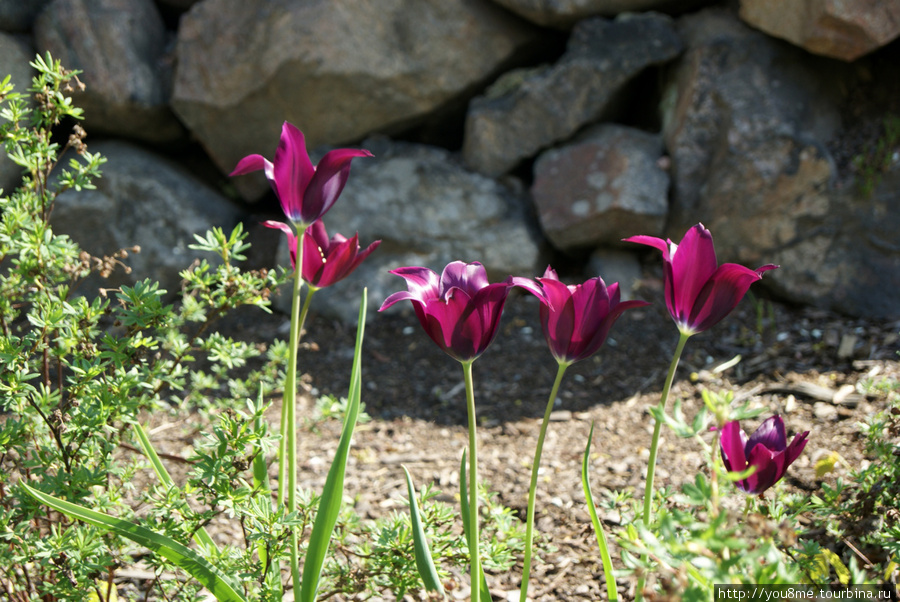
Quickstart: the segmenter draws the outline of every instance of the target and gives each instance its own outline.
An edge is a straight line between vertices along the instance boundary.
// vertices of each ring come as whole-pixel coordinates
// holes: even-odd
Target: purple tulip
[[[727,316],[744,296],[752,283],[761,279],[762,273],[779,266],[768,264],[753,270],[740,265],[729,263],[718,266],[711,233],[700,223],[687,231],[680,244],[649,236],[635,236],[623,240],[655,247],[663,253],[665,293],[668,310],[681,332],[690,335],[705,331]]]
[[[278,198],[287,218],[304,229],[324,215],[335,203],[342,191],[349,176],[351,160],[356,157],[371,157],[371,153],[367,150],[345,149],[336,149],[327,153],[316,167],[312,164],[306,149],[304,136],[300,130],[288,122],[284,122],[279,144],[272,162],[257,154],[248,155],[241,160],[230,175],[235,176],[263,170]]]
[[[526,278],[510,277],[500,283],[489,284],[485,268],[479,262],[467,263],[456,261],[447,265],[440,277],[432,270],[420,267],[403,267],[389,272],[406,279],[408,291],[400,291],[389,296],[378,311],[383,311],[398,302],[407,299],[411,301],[418,319],[426,332],[437,345],[453,358],[464,363],[473,361],[483,353],[496,335],[499,326],[502,310],[510,290],[514,286],[520,286],[531,292],[546,303],[546,295],[535,282]]]
[[[330,240],[322,220],[317,220],[306,230],[303,242],[303,261],[302,278],[312,290],[317,290],[330,286],[350,275],[366,257],[379,246],[381,241],[376,241],[361,251],[357,234],[350,239],[336,233]],[[280,230],[287,234],[292,267],[296,268],[296,235],[288,224],[271,220],[262,223],[266,226]]]
[[[783,419],[776,415],[764,421],[749,438],[741,429],[738,421],[728,422],[721,430],[720,447],[723,461],[726,469],[730,472],[742,472],[753,466],[756,470],[746,479],[734,482],[738,489],[750,495],[761,494],[782,478],[788,468],[801,454],[807,442],[808,430],[795,436],[788,446]]]
[[[608,287],[600,277],[592,278],[580,285],[566,285],[559,281],[557,274],[549,265],[543,277],[538,279],[550,305],[544,304],[540,305],[540,317],[545,338],[554,356],[560,364],[570,364],[589,357],[601,347],[615,321],[628,309],[648,305],[645,301],[636,300],[621,302],[618,283],[614,283]]]

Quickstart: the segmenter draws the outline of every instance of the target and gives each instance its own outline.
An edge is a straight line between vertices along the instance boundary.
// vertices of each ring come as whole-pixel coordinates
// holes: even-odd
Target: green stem
[[[287,482],[288,514],[297,510],[297,448],[296,401],[297,379],[297,357],[301,326],[300,300],[302,287],[303,239],[305,228],[298,227],[299,234],[296,238],[296,255],[291,313],[291,325],[289,339],[289,363],[285,380],[281,432],[283,437],[279,462],[279,501],[283,499],[284,456],[287,455]],[[295,527],[291,532],[290,543],[290,557],[293,592],[300,593],[301,575],[299,565],[299,534]]]
[[[284,488],[288,478],[288,466],[284,459],[287,453],[288,430],[288,403],[283,401],[281,414],[280,433],[280,440],[278,460],[279,471],[278,482],[278,495],[277,500],[279,504],[285,502]],[[303,329],[310,305],[311,298],[317,289],[310,287],[304,300],[299,316],[299,325],[297,331],[297,343],[293,345],[294,355],[291,361],[292,365],[296,365],[296,351],[303,333]],[[284,400],[288,399],[287,392],[289,374],[286,378]],[[292,318],[294,314],[294,302],[292,298]],[[295,290],[295,300],[299,293]],[[293,318],[291,332],[293,333]],[[296,385],[293,390],[296,392]]]
[[[472,364],[474,360],[462,362],[464,374],[467,404],[469,439],[469,515],[470,535],[469,540],[471,591],[471,602],[480,602],[481,567],[479,545],[478,500],[477,479],[477,451],[476,420],[472,374]]]
[[[520,602],[526,602],[532,561],[534,529],[534,520],[536,489],[542,450],[551,414],[564,373],[570,364],[569,363],[559,362],[558,370],[550,394],[543,418],[537,443],[531,474],[530,486],[527,505],[525,542],[522,580],[520,588]]]
[[[645,486],[645,491],[643,511],[643,524],[648,528],[652,518],[652,502],[654,495],[654,480],[662,422],[656,419],[652,436],[648,464],[648,468]],[[681,355],[687,340],[691,335],[680,330],[680,337],[673,356],[662,392],[659,407],[665,411],[670,391]],[[636,601],[640,602],[645,579],[641,577],[638,582],[636,593]]]

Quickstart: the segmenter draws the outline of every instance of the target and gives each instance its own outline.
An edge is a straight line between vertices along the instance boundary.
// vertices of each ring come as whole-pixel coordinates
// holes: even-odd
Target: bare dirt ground
[[[821,311],[748,298],[724,322],[688,341],[670,400],[681,399],[690,418],[702,404],[701,389],[733,390],[737,398],[768,409],[748,430],[773,413],[783,414],[789,434],[810,430],[809,445],[785,477],[785,488],[813,493],[821,486],[813,468],[818,458],[835,451],[845,460],[822,480],[829,482],[867,461],[857,424],[884,407],[885,399],[860,393],[864,379],[900,378],[897,352],[900,323],[850,319]],[[602,499],[604,490],[631,489],[641,497],[652,423],[647,407],[656,404],[678,335],[661,298],[661,280],[650,276],[638,294],[654,304],[625,314],[598,355],[569,368],[561,388],[545,447],[537,501],[539,533],[556,549],[536,560],[530,591],[533,601],[606,599],[600,561],[580,483],[580,462],[590,427],[594,423],[592,481],[595,498]],[[364,519],[404,508],[405,485],[401,464],[408,467],[419,487],[430,481],[454,504],[460,455],[468,440],[462,370],[427,338],[411,311],[371,315],[364,344],[363,403],[372,420],[357,427],[345,490]],[[556,368],[541,334],[535,299],[522,295],[509,298],[501,331],[491,348],[473,365],[479,423],[480,476],[507,506],[524,518],[530,467],[540,423]],[[307,387],[300,411],[311,409],[313,396],[329,393],[346,397],[355,329],[311,315],[300,361]],[[300,434],[301,486],[321,491],[341,426],[335,422]],[[704,468],[703,454],[697,443],[664,431],[656,484],[678,487]],[[256,312],[233,323],[233,335],[252,340],[269,341],[287,321],[284,316],[265,317]],[[487,576],[495,600],[515,599],[521,573],[519,565],[508,573]],[[466,568],[462,567],[447,586],[454,598],[467,599]],[[620,519],[615,512],[600,516],[613,531]],[[718,373],[713,369],[739,355],[742,359],[733,367]],[[627,583],[621,594],[631,599]]]

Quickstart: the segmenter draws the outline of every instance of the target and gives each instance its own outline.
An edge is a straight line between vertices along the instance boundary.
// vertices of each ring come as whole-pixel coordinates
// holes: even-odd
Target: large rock
[[[689,226],[701,221],[713,232],[720,261],[734,261],[753,267],[769,262],[782,265],[781,269],[767,273],[763,282],[787,298],[857,315],[877,316],[900,315],[900,297],[884,294],[886,285],[900,280],[900,249],[888,241],[897,225],[898,194],[888,187],[871,198],[856,193],[854,187],[837,188],[835,164],[824,143],[834,137],[840,124],[840,89],[848,87],[847,76],[850,68],[836,61],[814,57],[744,26],[727,12],[705,11],[683,19],[681,32],[689,47],[672,76],[664,132],[672,161],[673,189],[668,235],[678,240]]]
[[[172,294],[180,290],[180,271],[186,269],[199,253],[187,247],[195,243],[194,234],[204,234],[210,227],[219,226],[229,231],[241,217],[241,211],[223,196],[181,168],[152,153],[125,142],[105,141],[90,144],[90,151],[100,153],[109,160],[102,167],[102,178],[98,180],[96,190],[68,191],[57,197],[52,216],[52,226],[57,233],[67,234],[85,250],[95,256],[111,255],[120,249],[140,245],[140,253],[130,255],[124,262],[133,269],[130,275],[118,269],[108,281],[91,280],[89,286],[114,286],[148,278],[158,281]],[[207,257],[213,264],[215,257]]]
[[[349,180],[339,200],[323,219],[330,236],[336,231],[348,237],[359,231],[361,245],[365,246],[378,238],[384,242],[348,279],[316,294],[313,309],[351,322],[355,321],[361,287],[368,286],[371,316],[389,294],[406,287],[402,278],[388,274],[388,270],[410,265],[429,267],[439,273],[447,263],[456,260],[483,262],[493,279],[502,279],[511,274],[533,277],[543,272],[540,233],[530,214],[527,194],[519,187],[504,184],[464,169],[456,156],[443,149],[373,138],[363,144],[376,156],[354,162]],[[282,244],[279,263],[287,266],[287,246]],[[277,304],[284,309],[290,304],[284,294]],[[286,238],[274,230],[271,235]]]
[[[184,131],[167,105],[171,86],[171,72],[166,55],[167,34],[161,16],[152,0],[53,0],[37,18],[34,28],[35,43],[40,53],[48,51],[67,68],[82,70],[80,78],[86,85],[85,93],[75,96],[75,103],[85,110],[85,127],[90,134],[108,134],[158,143],[172,141],[183,135]]]
[[[222,171],[230,171],[243,156],[255,152],[270,157],[276,147],[282,122],[287,119],[304,131],[309,146],[350,144],[373,132],[392,132],[409,126],[453,101],[458,101],[488,79],[536,39],[537,30],[490,3],[459,0],[383,0],[375,3],[352,0],[314,0],[303,2],[284,0],[207,0],[196,5],[182,18],[177,49],[178,58],[173,106]],[[269,189],[263,178],[243,178],[235,184],[247,198],[256,198]]]
[[[568,28],[584,18],[595,16],[615,16],[621,13],[653,11],[672,11],[683,12],[703,4],[708,4],[710,0],[493,0],[499,4],[535,23],[544,26],[562,28]]]
[[[25,32],[30,31],[35,19],[43,8],[50,0],[0,0],[0,31],[9,32]]]
[[[627,83],[647,67],[663,63],[677,56],[682,47],[670,18],[657,14],[642,14],[610,20],[595,18],[580,22],[573,30],[566,53],[555,65],[544,69],[507,74],[490,89],[487,95],[472,99],[466,121],[463,157],[469,167],[487,175],[500,175],[512,169],[522,160],[533,156],[542,149],[569,138],[584,126],[599,120],[608,114],[618,94]]]
[[[547,151],[538,157],[534,169],[534,183],[531,190],[543,232],[556,247],[565,250],[602,246],[619,245],[622,238],[630,232],[658,236],[663,232],[668,211],[667,196],[669,177],[659,164],[663,149],[661,136],[622,126],[603,124],[587,131],[573,143]]]
[[[27,97],[31,94],[27,91],[32,85],[32,77],[36,74],[29,64],[34,58],[33,50],[19,38],[0,32],[0,80],[10,74],[10,81],[14,86],[14,92],[22,94]],[[5,195],[9,195],[20,182],[24,168],[8,158],[5,152],[0,152],[0,187]]]
[[[771,35],[784,39],[813,53],[847,61],[852,61],[892,41],[900,35],[900,2],[893,0],[814,0],[787,2],[780,0],[740,0],[740,16],[745,22]]]

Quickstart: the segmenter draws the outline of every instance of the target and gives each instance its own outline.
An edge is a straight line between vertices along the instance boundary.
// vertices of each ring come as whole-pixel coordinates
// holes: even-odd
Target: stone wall
[[[178,289],[177,267],[194,229],[279,217],[271,191],[262,176],[227,177],[239,159],[252,152],[272,157],[285,119],[302,128],[315,155],[335,145],[367,147],[376,157],[356,160],[342,198],[325,219],[327,228],[385,242],[349,282],[328,293],[335,315],[349,315],[360,284],[368,284],[373,306],[401,284],[385,270],[410,263],[439,269],[450,260],[482,261],[494,275],[539,275],[549,261],[576,278],[592,277],[592,266],[606,266],[603,276],[629,290],[641,261],[659,258],[620,242],[625,236],[646,234],[679,239],[688,226],[701,221],[714,233],[720,261],[782,264],[761,283],[781,298],[859,316],[900,317],[900,31],[900,3],[868,0],[788,2],[769,0],[381,0],[0,0],[0,73],[11,73],[19,91],[29,86],[28,59],[48,51],[68,67],[83,70],[86,142],[111,157],[97,193],[64,195],[55,214],[59,226],[95,254],[113,252],[104,246],[138,244],[166,289]],[[286,260],[286,250],[274,257],[275,244],[259,244],[251,261],[260,266]],[[10,191],[19,177],[18,168],[4,159],[0,161],[0,187]]]

